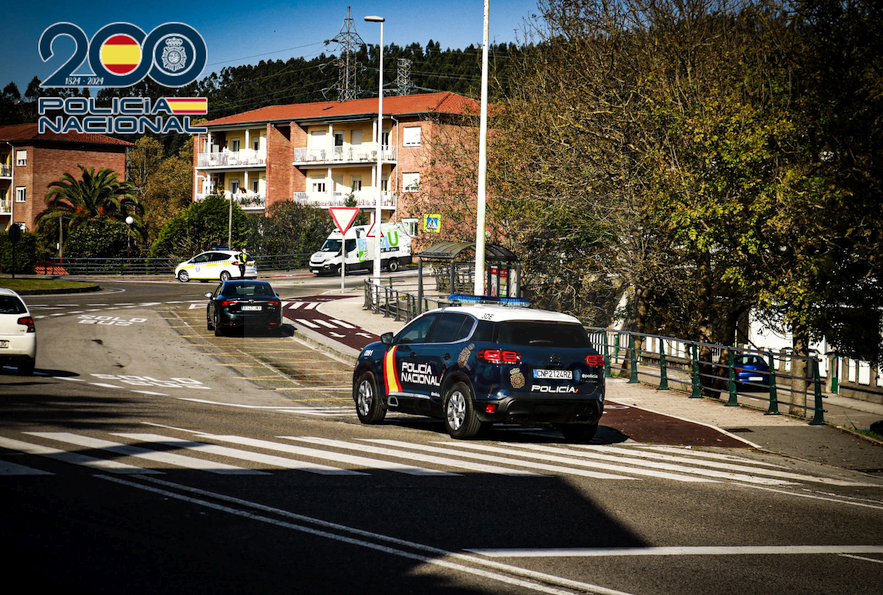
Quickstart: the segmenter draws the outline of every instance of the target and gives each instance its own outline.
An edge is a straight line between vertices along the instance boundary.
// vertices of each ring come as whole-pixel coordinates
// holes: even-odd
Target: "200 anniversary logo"
[[[207,49],[205,41],[195,29],[183,23],[165,23],[147,33],[131,23],[112,23],[102,28],[89,40],[81,28],[71,23],[57,23],[44,30],[39,42],[40,57],[45,62],[53,58],[52,43],[58,37],[70,37],[75,43],[74,53],[40,86],[44,88],[104,87],[116,88],[133,86],[148,76],[161,85],[176,88],[188,85],[199,77],[207,63]],[[39,130],[60,133],[71,132],[141,134],[148,130],[156,133],[177,132],[205,132],[205,128],[190,126],[190,116],[207,114],[207,100],[203,98],[162,98],[153,102],[148,98],[133,98],[115,99],[110,106],[98,106],[93,98],[42,97],[38,99]],[[93,74],[85,75],[75,73],[87,60]],[[49,112],[62,110],[65,115],[47,116]]]

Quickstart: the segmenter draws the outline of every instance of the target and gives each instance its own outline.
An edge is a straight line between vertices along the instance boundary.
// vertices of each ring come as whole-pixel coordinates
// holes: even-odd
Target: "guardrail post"
[[[778,409],[777,390],[776,381],[775,360],[773,355],[771,352],[768,356],[769,376],[768,374],[769,394],[769,408],[765,415],[780,415]]]
[[[606,379],[612,377],[609,353],[608,336],[606,331],[604,331],[603,351],[604,361],[604,375]]]
[[[660,345],[659,349],[660,359],[660,383],[657,390],[669,390],[667,374],[667,369],[664,344],[664,338],[660,338]]]
[[[735,357],[732,349],[728,349],[729,358],[729,399],[725,406],[730,407],[739,407],[735,377]]]
[[[814,416],[809,425],[825,425],[823,404],[822,399],[821,382],[818,361],[817,359],[813,358],[811,364],[813,373],[814,395],[815,399]]]
[[[693,344],[691,349],[692,387],[692,391],[689,398],[702,398],[699,368],[699,345]]]
[[[629,338],[630,378],[628,383],[639,383],[637,367],[637,360],[635,346],[634,335],[629,334]]]

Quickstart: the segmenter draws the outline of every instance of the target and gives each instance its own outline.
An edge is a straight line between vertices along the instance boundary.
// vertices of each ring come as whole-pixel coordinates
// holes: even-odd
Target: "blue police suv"
[[[512,423],[530,425],[550,424],[560,429],[568,442],[588,442],[593,438],[603,413],[605,392],[603,357],[593,347],[583,325],[573,316],[541,310],[478,303],[473,305],[457,305],[429,311],[414,319],[396,334],[387,333],[361,351],[353,375],[353,396],[359,418],[365,424],[380,423],[389,411],[431,416],[444,420],[449,435],[460,440],[474,437],[485,423]]]

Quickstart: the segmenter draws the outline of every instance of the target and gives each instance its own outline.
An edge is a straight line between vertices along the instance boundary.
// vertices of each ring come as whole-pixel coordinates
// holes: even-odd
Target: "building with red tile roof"
[[[350,195],[359,207],[373,213],[377,199],[377,185],[380,185],[384,220],[418,215],[409,211],[409,196],[418,191],[427,165],[427,145],[442,126],[458,126],[460,116],[478,116],[479,102],[450,92],[383,97],[383,121],[378,139],[377,112],[379,103],[376,98],[270,106],[205,122],[208,133],[195,135],[194,166],[194,200],[198,201],[213,193],[220,193],[239,201],[246,211],[262,212],[274,203],[288,201],[319,207],[342,206]],[[382,151],[382,171],[377,173],[378,151]]]
[[[29,232],[35,229],[34,219],[46,206],[44,200],[49,184],[60,179],[65,172],[79,178],[79,165],[96,169],[109,168],[124,176],[126,151],[133,143],[98,134],[40,132],[37,123],[0,126],[0,229],[6,230],[15,222]]]

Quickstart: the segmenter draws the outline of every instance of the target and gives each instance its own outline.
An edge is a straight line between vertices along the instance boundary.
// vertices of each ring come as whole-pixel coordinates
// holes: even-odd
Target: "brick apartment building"
[[[441,126],[457,126],[449,116],[474,115],[479,113],[479,102],[456,94],[446,92],[384,97],[383,120],[378,139],[377,98],[271,106],[207,122],[208,133],[196,135],[194,149],[194,202],[214,193],[222,194],[237,201],[246,211],[261,212],[276,202],[291,201],[318,207],[342,206],[348,195],[352,195],[360,208],[374,212],[378,183],[382,189],[383,221],[420,216],[409,211],[409,196],[420,189],[420,177],[424,173],[427,143]],[[382,150],[382,172],[377,172],[378,150]]]
[[[6,230],[14,223],[19,224],[26,231],[34,231],[36,215],[46,208],[44,200],[49,184],[60,179],[65,172],[79,179],[79,165],[97,169],[108,168],[118,172],[123,180],[125,170],[126,150],[131,143],[103,135],[70,133],[64,134],[48,133],[40,134],[36,123],[0,126],[0,229]]]

